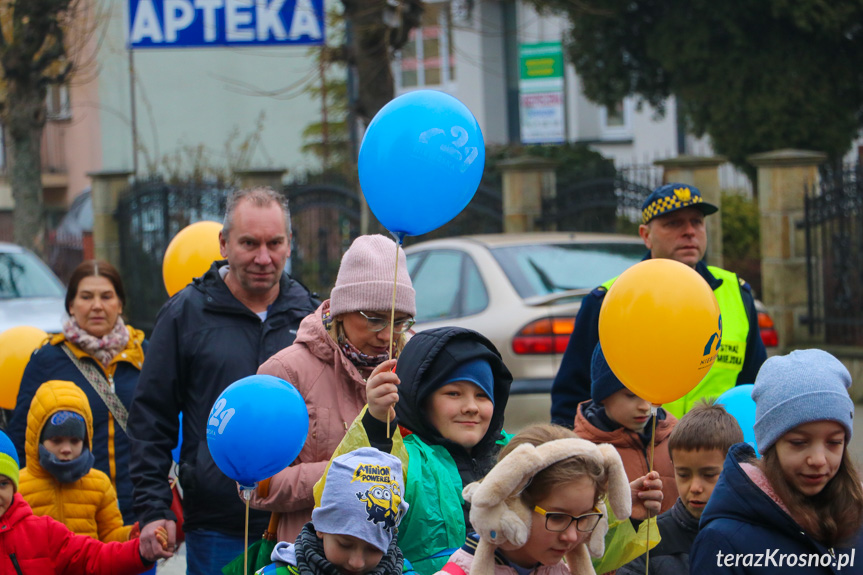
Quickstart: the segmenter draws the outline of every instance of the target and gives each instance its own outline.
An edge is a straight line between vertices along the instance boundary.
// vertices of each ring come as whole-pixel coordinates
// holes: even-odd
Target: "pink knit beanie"
[[[342,258],[335,284],[330,297],[330,311],[333,317],[356,311],[374,311],[381,312],[390,310],[392,305],[393,281],[395,274],[395,242],[382,235],[364,235],[356,238]],[[415,293],[407,268],[405,253],[398,247],[398,270],[395,306],[396,311],[414,316],[416,312]]]

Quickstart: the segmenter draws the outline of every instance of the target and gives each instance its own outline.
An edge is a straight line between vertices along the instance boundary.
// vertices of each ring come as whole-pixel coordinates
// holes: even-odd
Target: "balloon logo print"
[[[233,416],[235,412],[235,408],[224,409],[227,403],[224,398],[220,398],[213,407],[208,423],[208,433],[216,433],[220,434],[224,433],[225,427]],[[211,427],[217,428],[217,431],[211,431]]]
[[[453,126],[450,131],[453,138],[456,138],[450,144],[446,143],[440,145],[439,149],[446,154],[454,158],[457,162],[461,164],[458,168],[461,173],[465,172],[479,155],[479,150],[475,147],[465,147],[469,140],[469,134],[467,130],[460,126]],[[436,135],[445,135],[445,131],[440,128],[432,128],[423,132],[419,136],[419,142],[422,144],[428,144]],[[460,151],[463,147],[465,154]]]

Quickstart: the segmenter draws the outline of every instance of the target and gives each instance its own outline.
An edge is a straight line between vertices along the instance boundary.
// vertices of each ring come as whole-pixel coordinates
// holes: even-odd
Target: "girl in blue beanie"
[[[755,437],[762,459],[757,461],[752,447],[744,443],[733,446],[729,453],[719,480],[701,518],[701,529],[691,551],[691,573],[780,574],[863,573],[863,551],[859,557],[855,553],[863,548],[863,488],[859,474],[850,458],[847,447],[853,433],[852,423],[854,407],[847,390],[851,384],[850,372],[834,357],[822,350],[797,350],[786,356],[773,357],[764,363],[755,381],[752,397],[756,404]]]

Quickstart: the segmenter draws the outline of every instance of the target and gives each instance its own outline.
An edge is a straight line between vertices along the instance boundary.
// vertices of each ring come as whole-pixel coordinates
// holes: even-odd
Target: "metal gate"
[[[127,299],[124,314],[132,325],[150,334],[158,311],[168,298],[162,279],[162,262],[165,251],[172,238],[181,230],[192,223],[204,220],[222,221],[226,199],[231,190],[217,186],[187,182],[180,185],[170,185],[159,179],[151,179],[134,183],[122,196],[116,213],[120,238],[120,260]]]
[[[806,241],[808,302],[808,326],[811,335],[816,329],[823,327],[826,344],[863,345],[863,243],[863,174],[860,164],[847,166],[821,166],[819,187],[809,187],[805,200],[804,218],[797,226],[804,228]]]

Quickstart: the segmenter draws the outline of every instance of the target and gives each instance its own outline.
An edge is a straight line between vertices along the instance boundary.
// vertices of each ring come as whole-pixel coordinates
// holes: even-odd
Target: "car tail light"
[[[513,351],[519,355],[550,354],[560,354],[564,353],[573,330],[575,317],[556,317],[554,318],[544,318],[530,323],[523,327],[514,337],[512,343]]]
[[[761,338],[765,347],[774,347],[778,346],[778,335],[775,329],[773,321],[766,312],[758,312],[758,321]]]

